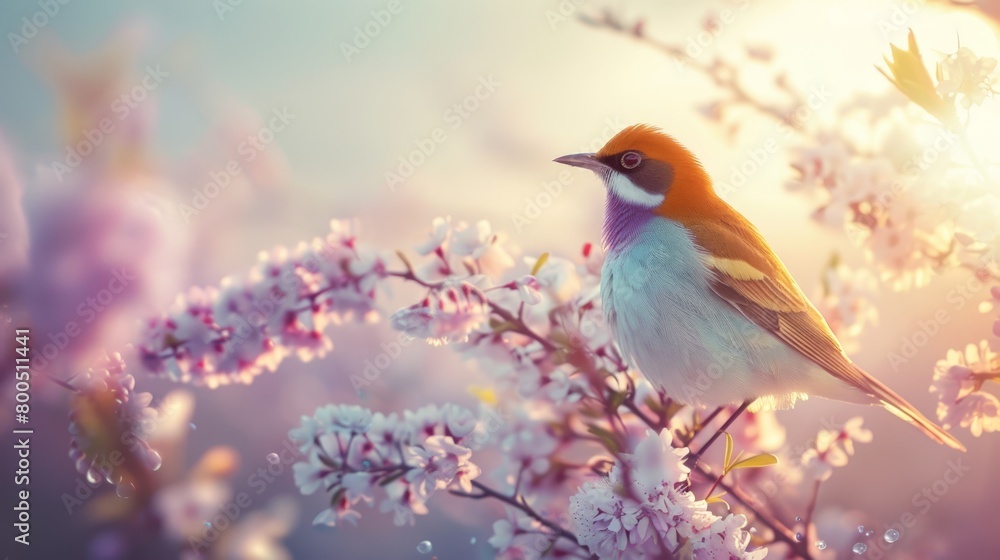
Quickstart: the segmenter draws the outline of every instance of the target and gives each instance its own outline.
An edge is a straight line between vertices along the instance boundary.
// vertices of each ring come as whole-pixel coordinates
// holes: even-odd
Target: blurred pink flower
[[[456,226],[453,235],[451,249],[453,254],[459,257],[470,257],[477,265],[477,271],[486,275],[497,278],[501,276],[515,264],[514,259],[506,252],[499,234],[493,232],[488,221],[481,220],[472,225],[460,221]]]
[[[937,362],[930,391],[938,394],[937,416],[945,428],[956,426],[967,427],[974,436],[979,437],[984,431],[989,432],[1000,431],[1000,401],[992,394],[982,391],[983,385],[987,380],[995,380],[1000,374],[1000,360],[990,347],[988,341],[984,340],[977,344],[968,344],[964,353],[957,350],[949,350],[945,359]]]
[[[262,254],[258,265],[243,279],[225,278],[220,288],[192,289],[178,301],[170,312],[147,322],[140,347],[144,367],[152,373],[212,387],[230,383],[248,383],[265,370],[273,371],[287,355],[294,353],[303,361],[322,356],[333,348],[324,331],[328,324],[352,320],[370,321],[376,317],[375,300],[377,279],[385,275],[385,264],[380,254],[357,248],[352,226],[334,221],[328,237],[300,244],[292,251],[281,248]]]
[[[135,393],[135,379],[125,372],[125,364],[120,354],[107,355],[100,366],[89,369],[71,381],[77,390],[72,399],[69,429],[71,436],[69,457],[75,461],[76,470],[92,484],[104,481],[117,487],[119,495],[130,496],[136,486],[147,481],[148,471],[158,470],[163,462],[161,456],[146,440],[158,414],[157,410],[151,407],[152,397],[151,393]]]
[[[871,431],[862,427],[863,417],[854,417],[846,422],[840,429],[822,429],[818,434],[813,447],[803,454],[801,461],[808,473],[817,481],[824,481],[830,478],[834,467],[841,467],[846,465],[850,456],[854,455],[854,442],[867,443],[872,441],[873,435]]]
[[[828,267],[824,272],[821,295],[812,300],[840,341],[846,352],[851,353],[857,349],[859,338],[865,328],[877,321],[878,311],[875,305],[875,297],[877,289],[877,279],[866,269],[852,270],[844,265]]]

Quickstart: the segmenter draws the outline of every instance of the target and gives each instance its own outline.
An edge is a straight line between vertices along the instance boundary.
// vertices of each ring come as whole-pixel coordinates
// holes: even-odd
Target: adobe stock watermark
[[[232,158],[219,168],[208,172],[209,181],[201,187],[194,187],[192,197],[189,204],[179,204],[180,215],[186,224],[190,223],[192,217],[196,216],[206,209],[232,182],[235,177],[241,174],[243,164],[252,162],[269,146],[275,142],[277,134],[285,130],[290,123],[296,118],[295,114],[289,112],[288,107],[284,106],[273,110],[266,126],[262,127],[255,133],[247,136],[237,147],[238,158]]]
[[[887,358],[894,372],[909,363],[917,354],[919,350],[923,348],[943,330],[945,326],[951,322],[952,318],[951,312],[959,312],[974,298],[982,297],[981,294],[989,288],[990,284],[982,279],[974,272],[967,280],[960,282],[947,292],[945,299],[948,306],[943,306],[937,309],[931,317],[918,320],[917,329],[910,334],[901,337],[898,349],[887,354]],[[981,268],[986,269],[995,263],[996,254],[987,254],[980,262]]]
[[[764,480],[758,482],[753,490],[749,490],[748,494],[750,506],[759,509],[765,507],[767,502],[781,495],[787,485],[796,479],[795,472],[789,469],[767,469],[763,472]],[[810,449],[815,447],[819,435],[814,435],[805,442],[791,446],[783,455],[796,461]],[[820,429],[837,432],[843,430],[844,422],[840,422],[833,416],[820,418]]]
[[[414,338],[404,332],[400,332],[393,341],[381,343],[382,352],[378,353],[371,359],[366,359],[361,375],[355,373],[350,375],[350,380],[358,396],[362,396],[365,389],[371,386],[392,363],[401,355],[402,351],[412,343]]]
[[[947,461],[945,470],[941,477],[924,486],[918,491],[913,494],[911,499],[912,509],[902,513],[897,522],[890,524],[883,524],[882,532],[878,537],[871,540],[864,558],[871,560],[879,560],[884,558],[893,545],[880,536],[890,531],[896,531],[894,542],[904,539],[909,531],[918,524],[920,516],[924,516],[937,504],[972,470],[970,465],[965,464],[963,457]]]
[[[340,48],[347,63],[352,63],[355,57],[361,54],[363,50],[369,47],[374,39],[381,35],[385,28],[394,21],[395,17],[403,11],[404,7],[401,0],[389,0],[383,9],[369,11],[371,18],[363,24],[354,27],[354,35],[351,42],[341,41]]]
[[[442,115],[443,126],[438,126],[434,128],[425,136],[414,141],[415,149],[398,157],[398,165],[396,169],[385,173],[385,179],[390,192],[395,192],[400,185],[413,176],[417,169],[427,161],[448,138],[448,129],[454,131],[458,129],[481,108],[482,104],[493,96],[501,83],[495,80],[492,74],[479,77],[473,92],[447,108]]]
[[[170,72],[162,69],[160,64],[146,66],[145,73],[132,88],[115,98],[110,104],[109,109],[117,117],[117,121],[110,117],[104,117],[98,122],[96,127],[82,129],[80,133],[81,139],[74,145],[66,145],[63,161],[53,161],[50,166],[60,184],[66,175],[82,164],[84,160],[95,152],[118,128],[119,123],[125,121],[153,92],[159,88],[165,78],[170,76]]]
[[[800,127],[814,116],[816,112],[829,103],[835,93],[824,85],[815,85],[810,87],[809,91],[804,95],[802,103],[795,107],[787,116],[785,121],[779,121],[773,134],[766,137],[755,147],[747,149],[745,157],[738,163],[732,166],[727,181],[719,181],[716,185],[716,192],[723,197],[734,193],[747,184],[748,180],[767,164],[779,150],[778,137],[785,139],[791,138],[796,128]]]
[[[15,55],[19,53],[22,48],[28,44],[30,40],[36,37],[40,31],[50,24],[62,11],[63,6],[70,4],[71,0],[39,0],[36,4],[39,9],[28,15],[21,18],[20,23],[20,28],[15,31],[8,32],[8,40]]]
[[[550,27],[553,31],[563,24],[574,18],[580,7],[589,2],[589,0],[560,0],[554,9],[547,9],[544,15]]]
[[[247,477],[245,484],[246,488],[239,491],[229,501],[225,502],[211,518],[206,520],[199,534],[188,537],[188,543],[192,550],[196,552],[210,547],[226,530],[235,525],[245,511],[253,505],[255,498],[263,494],[277,480],[283,476],[290,466],[304,455],[289,437],[283,441],[280,451],[269,454],[264,462],[266,466],[260,466]]]
[[[905,0],[893,3],[885,16],[878,19],[876,23],[885,41],[889,41],[893,35],[902,31],[906,31],[910,20],[925,3],[927,0]]]
[[[570,185],[579,174],[564,167],[555,178],[542,182],[541,187],[534,196],[525,197],[523,211],[511,213],[511,220],[517,233],[521,234],[529,226],[542,216],[543,211],[550,207],[561,194],[566,186]],[[589,153],[596,152],[619,131],[626,126],[618,117],[605,119],[605,125],[597,136],[576,151]]]
[[[68,347],[71,341],[82,334],[84,327],[94,322],[112,303],[117,296],[122,293],[139,277],[126,267],[110,270],[110,276],[104,287],[83,299],[75,308],[76,314],[80,321],[70,320],[65,323],[62,329],[47,333],[48,342],[41,346],[41,350],[33,356],[31,364],[33,368],[44,371],[52,360]]]
[[[234,12],[237,8],[243,5],[245,0],[212,0],[212,7],[220,21],[223,21],[229,14]]]
[[[243,341],[258,336],[271,319],[282,309],[284,299],[288,293],[297,293],[302,287],[303,281],[296,273],[296,269],[286,269],[276,285],[259,297],[254,298],[251,304],[236,315],[238,321],[230,319],[235,325],[228,327],[226,342]],[[313,254],[304,255],[299,268],[316,275],[321,269],[321,261],[332,262],[336,250],[324,237],[322,243]],[[240,352],[240,344],[223,344],[222,356],[228,357],[234,352]]]
[[[714,17],[707,21],[703,29],[697,33],[688,36],[684,44],[683,53],[687,59],[674,55],[673,58],[678,69],[684,70],[688,60],[695,60],[714,48],[716,40],[722,35],[726,28],[732,25],[737,19],[738,14],[747,9],[750,4],[749,0],[730,0],[734,8],[727,7],[720,10],[717,17]]]
[[[906,181],[895,179],[888,187],[877,194],[872,204],[885,212],[898,197],[908,191],[925,172],[938,163],[941,157],[949,152],[959,140],[959,136],[949,129],[941,128],[928,145],[923,148],[919,153],[913,155],[902,164],[902,173],[910,180]],[[852,240],[860,245],[861,239],[857,236],[852,236]]]

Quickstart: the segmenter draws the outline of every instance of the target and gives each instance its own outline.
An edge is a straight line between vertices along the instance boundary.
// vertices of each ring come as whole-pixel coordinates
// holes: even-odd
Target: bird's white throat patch
[[[612,193],[625,202],[646,208],[654,208],[659,206],[664,201],[665,196],[661,194],[652,194],[635,185],[627,176],[611,170],[604,178],[607,187]]]

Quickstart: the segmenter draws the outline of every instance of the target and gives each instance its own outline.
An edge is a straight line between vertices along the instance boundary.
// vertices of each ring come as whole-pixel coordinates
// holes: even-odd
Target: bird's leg
[[[739,416],[744,412],[751,402],[750,399],[742,403],[739,407],[722,425],[698,451],[688,456],[686,463],[691,469],[696,465],[703,454],[714,442],[722,433],[726,431]]]

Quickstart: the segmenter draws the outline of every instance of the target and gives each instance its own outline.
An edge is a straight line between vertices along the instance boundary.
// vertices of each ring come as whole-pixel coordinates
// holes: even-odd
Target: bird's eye
[[[633,169],[641,163],[642,159],[641,155],[635,152],[626,152],[621,159],[621,165],[626,169]]]

